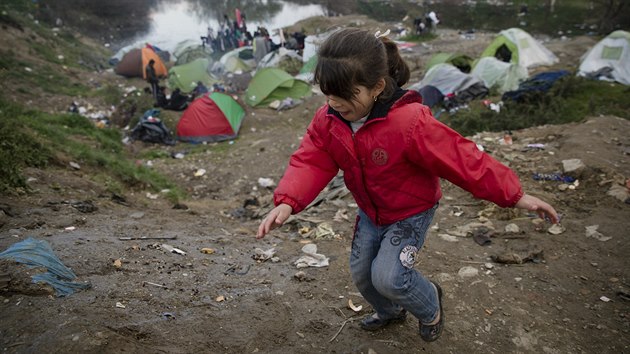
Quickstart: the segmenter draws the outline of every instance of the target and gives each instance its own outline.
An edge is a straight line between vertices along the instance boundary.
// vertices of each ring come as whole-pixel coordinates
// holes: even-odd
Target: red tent
[[[177,136],[179,140],[191,142],[213,142],[231,139],[236,137],[245,113],[241,106],[230,96],[219,92],[215,92],[195,99],[183,113],[177,125]]]

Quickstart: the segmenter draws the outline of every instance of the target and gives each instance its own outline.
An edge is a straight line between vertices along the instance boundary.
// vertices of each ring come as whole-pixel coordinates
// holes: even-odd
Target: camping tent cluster
[[[461,104],[473,99],[482,97],[493,89],[502,94],[504,99],[520,100],[525,92],[533,90],[548,90],[552,83],[569,73],[562,71],[552,71],[541,76],[529,77],[533,68],[553,66],[560,60],[541,43],[535,40],[530,34],[519,28],[510,28],[499,33],[495,38],[482,52],[479,58],[475,60],[465,55],[457,53],[438,53],[431,57],[427,65],[427,71],[421,81],[408,87],[426,95],[425,104],[433,106],[446,102],[445,106]],[[630,33],[623,31],[615,31],[602,40],[583,56],[578,75],[612,81],[630,85]]]
[[[186,95],[197,93],[200,86],[211,87],[210,91],[217,91],[193,99],[184,110],[177,125],[177,140],[195,143],[202,142],[213,142],[236,138],[245,113],[236,95],[244,92],[244,102],[253,107],[270,106],[279,107],[278,103],[287,101],[296,102],[312,93],[310,81],[315,62],[314,49],[309,62],[303,62],[303,56],[294,51],[281,47],[277,50],[268,53],[256,62],[252,46],[243,46],[227,52],[217,60],[210,47],[193,40],[184,40],[176,45],[173,51],[173,60],[167,59],[157,47],[149,45],[136,48],[132,46],[125,48],[110,60],[116,74],[128,77],[144,77],[146,64],[153,58],[157,75],[166,79],[167,87],[174,93]],[[310,40],[311,47],[317,42]],[[168,106],[162,106],[166,109],[173,109]],[[293,76],[302,72],[302,76]]]
[[[246,81],[237,92],[244,92],[244,102],[251,107],[272,106],[276,103],[304,98],[311,93],[311,83],[317,60],[315,53],[319,45],[331,32],[306,37],[302,55],[282,47],[263,56],[256,57],[252,46],[244,46],[225,53],[219,60],[214,59],[210,48],[191,40],[183,41],[177,45],[173,53],[175,61],[169,61],[170,54],[150,45],[139,48],[127,48],[112,59],[117,74],[129,77],[144,77],[144,68],[150,59],[155,59],[157,75],[169,78],[167,82],[170,89],[186,93],[191,93],[199,83],[216,88],[237,78]],[[438,53],[429,60],[426,73],[421,81],[408,87],[421,93],[425,104],[431,107],[441,104],[448,109],[475,99],[483,97],[493,89],[502,94],[504,99],[522,100],[524,93],[533,90],[546,90],[557,80],[567,75],[565,71],[551,72],[529,78],[530,71],[536,67],[553,65],[559,61],[555,55],[522,29],[511,28],[500,32],[476,59],[460,53]],[[245,115],[236,96],[214,92],[195,99],[183,113],[177,126],[178,140],[190,142],[217,141],[235,138]],[[623,31],[615,31],[595,45],[582,59],[578,75],[612,81],[630,85],[630,33]]]

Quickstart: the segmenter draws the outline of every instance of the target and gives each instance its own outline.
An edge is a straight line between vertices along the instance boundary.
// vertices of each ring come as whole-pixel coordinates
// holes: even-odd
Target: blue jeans
[[[398,316],[401,310],[405,309],[425,324],[432,322],[435,318],[439,309],[439,302],[434,286],[414,268],[415,257],[423,245],[426,233],[430,225],[438,205],[436,204],[433,208],[390,225],[377,226],[359,209],[350,258],[350,268],[353,280],[358,289],[364,298],[373,308],[381,319],[386,320]]]

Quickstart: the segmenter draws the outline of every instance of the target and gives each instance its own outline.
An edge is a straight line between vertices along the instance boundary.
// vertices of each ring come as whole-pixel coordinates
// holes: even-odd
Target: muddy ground
[[[139,188],[117,197],[92,180],[90,168],[55,167],[44,170],[25,170],[34,193],[2,197],[0,220],[0,250],[29,237],[47,241],[61,261],[76,273],[78,282],[89,282],[92,288],[61,298],[46,293],[46,288],[22,285],[0,295],[0,347],[6,352],[67,352],[348,353],[630,353],[629,205],[618,195],[627,195],[626,181],[630,175],[630,120],[616,117],[592,117],[583,122],[559,126],[544,126],[513,132],[513,145],[501,145],[502,133],[480,133],[472,138],[496,158],[512,167],[521,177],[525,190],[552,203],[562,215],[561,231],[555,232],[528,213],[495,207],[446,182],[443,199],[416,266],[424,275],[440,282],[444,290],[445,332],[437,342],[428,344],[419,339],[417,321],[410,316],[406,322],[373,333],[360,330],[357,321],[371,311],[352,283],[347,264],[356,204],[335,185],[321,195],[328,197],[259,242],[254,237],[260,218],[269,209],[273,188],[260,185],[259,177],[277,182],[316,108],[324,102],[322,96],[314,96],[296,108],[278,113],[268,108],[248,109],[238,140],[196,148],[182,159],[166,157],[151,160],[152,167],[170,177],[190,195],[176,207],[161,194]],[[476,55],[493,36],[479,33],[474,40],[463,40],[455,31],[442,29],[439,38],[406,54],[418,76],[429,53],[456,49]],[[563,41],[554,39],[548,44],[571,67],[595,40],[580,37]],[[586,166],[576,173],[579,183],[534,180],[533,173],[561,173],[566,159],[580,159]],[[298,269],[295,264],[305,243],[316,243],[319,253],[329,258],[328,267]],[[173,147],[153,146],[137,142],[128,148],[138,156],[144,151],[190,152],[192,147],[183,143]],[[256,260],[259,252],[273,249],[276,259]],[[477,235],[490,237],[483,247],[471,237],[466,227]],[[166,251],[162,243],[183,250],[185,255]],[[106,72],[94,75],[104,80],[121,80]],[[349,300],[364,307],[358,313],[348,307]],[[79,207],[87,200],[97,208]],[[194,176],[201,167],[207,171],[203,176]],[[542,144],[543,148],[528,148],[528,144]],[[13,276],[27,272],[20,268]]]

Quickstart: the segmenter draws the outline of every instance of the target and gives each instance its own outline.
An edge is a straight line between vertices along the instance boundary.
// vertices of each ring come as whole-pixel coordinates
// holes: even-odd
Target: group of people
[[[246,15],[243,13],[237,12],[238,16],[235,20],[231,20],[227,14],[224,14],[223,19],[219,24],[219,28],[215,34],[214,29],[210,26],[208,26],[206,36],[201,37],[203,46],[209,45],[213,52],[227,52],[233,49],[252,44],[253,39],[252,34],[248,31],[246,23]]]
[[[428,343],[441,337],[445,323],[443,300],[444,292],[438,282],[429,279],[416,269],[416,260],[421,250],[442,195],[439,181],[443,178],[468,191],[475,197],[492,202],[502,207],[517,208],[535,213],[553,223],[559,223],[558,214],[550,204],[525,192],[515,172],[478,148],[474,142],[465,138],[435,118],[416,91],[402,89],[410,77],[410,69],[401,57],[395,42],[385,36],[354,28],[345,28],[330,35],[319,48],[314,80],[327,99],[316,112],[299,146],[290,158],[288,165],[274,193],[274,207],[260,223],[256,238],[261,239],[274,229],[284,224],[290,216],[305,209],[342,169],[346,185],[358,206],[357,216],[351,241],[350,268],[352,279],[362,296],[371,306],[374,312],[361,320],[359,325],[363,330],[374,331],[394,323],[403,322],[410,313],[417,319],[419,337]]]
[[[440,21],[435,11],[430,11],[425,14],[424,19],[420,17],[415,18],[413,23],[416,35],[420,35],[421,34],[435,32],[437,25]]]

